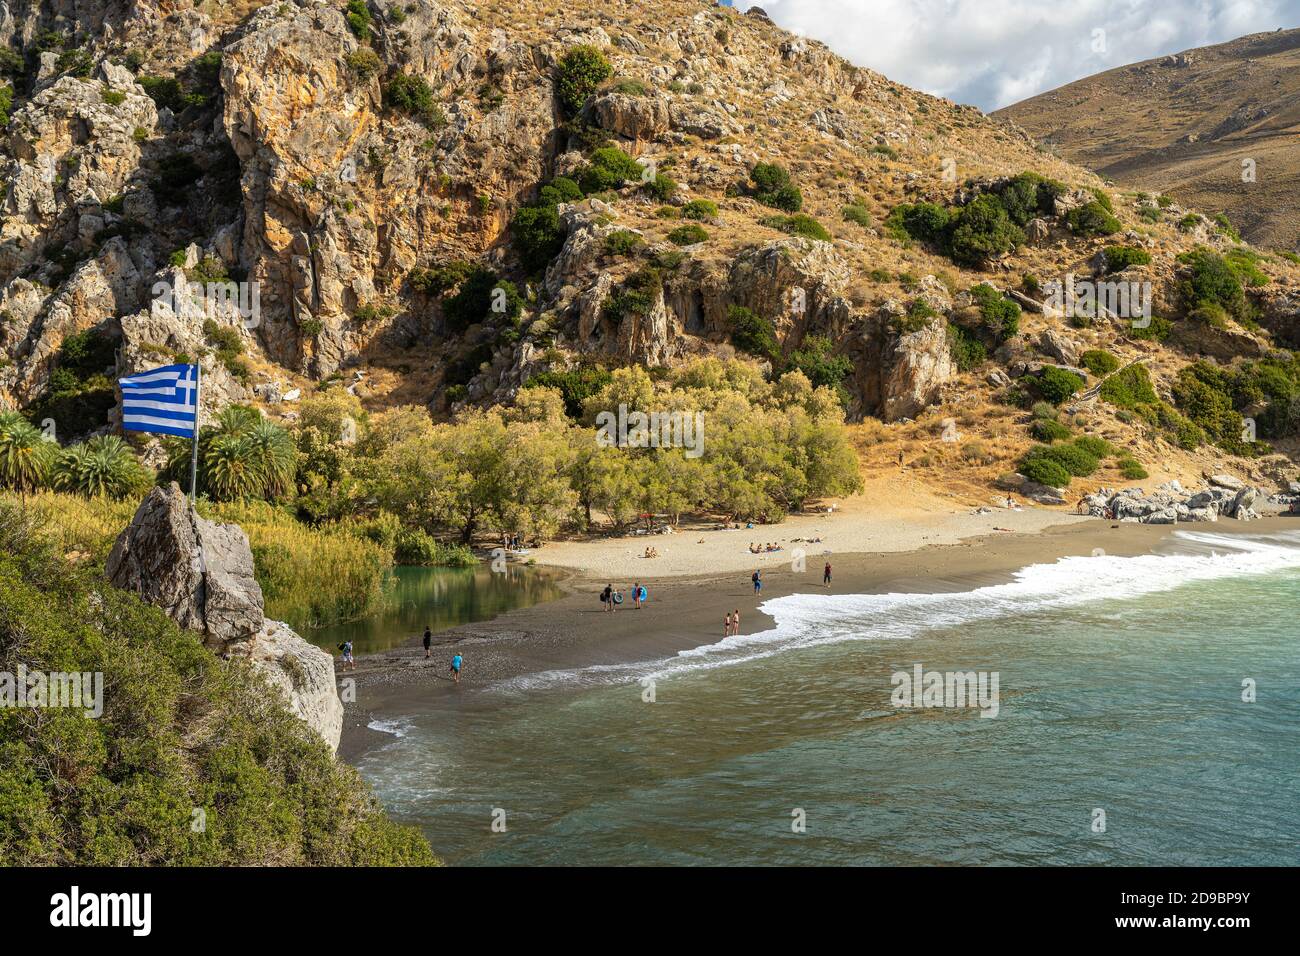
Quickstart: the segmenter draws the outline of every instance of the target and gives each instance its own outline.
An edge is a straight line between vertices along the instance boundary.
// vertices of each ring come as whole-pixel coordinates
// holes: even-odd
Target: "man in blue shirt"
[[[457,683],[459,683],[460,672],[462,664],[462,657],[458,652],[452,659],[450,670],[453,676],[453,680]]]

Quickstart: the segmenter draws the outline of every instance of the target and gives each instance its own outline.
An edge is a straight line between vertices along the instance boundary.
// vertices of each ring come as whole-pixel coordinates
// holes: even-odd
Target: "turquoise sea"
[[[451,864],[968,864],[1201,865],[1300,864],[1300,533],[1247,536],[1179,531],[1159,553],[1129,559],[1097,554],[1024,569],[1009,583],[954,594],[798,595],[769,601],[772,629],[659,660],[526,675],[505,685],[445,696],[423,713],[381,715],[392,742],[364,756],[360,768],[395,817],[422,826],[436,850]],[[997,673],[998,716],[984,719],[974,707],[898,708],[891,703],[894,673],[911,674],[918,663],[927,671]]]

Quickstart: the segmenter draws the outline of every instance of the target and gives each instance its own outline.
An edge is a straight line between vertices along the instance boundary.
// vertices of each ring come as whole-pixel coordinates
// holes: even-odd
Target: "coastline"
[[[390,735],[368,728],[373,720],[421,710],[434,695],[461,694],[469,706],[479,691],[513,677],[542,671],[654,659],[720,640],[724,613],[739,607],[744,635],[771,628],[774,619],[757,609],[762,602],[796,593],[822,593],[822,554],[810,549],[805,572],[793,572],[787,552],[782,565],[765,564],[762,597],[755,597],[747,571],[651,578],[647,605],[639,611],[626,603],[614,613],[604,612],[597,596],[606,579],[576,572],[564,580],[565,597],[434,634],[432,658],[425,660],[418,636],[396,649],[357,658],[357,670],[338,673],[356,679],[356,702],[346,704],[339,758],[353,764],[367,752],[392,740]],[[1077,555],[1090,555],[1099,548],[1112,555],[1130,556],[1151,552],[1178,529],[1228,534],[1255,534],[1300,529],[1297,519],[1271,517],[1247,523],[1224,521],[1211,525],[1146,525],[1089,519],[1052,524],[1034,533],[995,533],[903,551],[834,554],[831,593],[957,592],[1006,581],[1024,567]],[[466,658],[461,684],[454,684],[447,675],[451,644]]]

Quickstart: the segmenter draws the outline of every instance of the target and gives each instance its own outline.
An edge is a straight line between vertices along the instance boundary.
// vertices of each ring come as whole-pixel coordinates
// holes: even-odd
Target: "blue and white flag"
[[[123,429],[128,430],[164,434],[192,438],[196,431],[199,376],[198,365],[169,365],[118,380],[123,396]]]

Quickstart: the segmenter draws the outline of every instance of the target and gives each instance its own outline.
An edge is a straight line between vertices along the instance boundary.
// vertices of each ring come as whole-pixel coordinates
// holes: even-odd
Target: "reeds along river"
[[[536,674],[467,695],[442,695],[422,713],[384,715],[378,726],[394,738],[359,765],[396,817],[420,824],[445,860],[463,864],[549,863],[1088,864],[1300,864],[1300,752],[1293,743],[1300,720],[1300,537],[1180,532],[1156,555],[1081,557],[1024,569],[1012,582],[955,594],[792,596],[767,603],[777,623],[768,631],[645,663]],[[977,706],[896,706],[901,679],[924,670],[998,675],[996,717]]]

